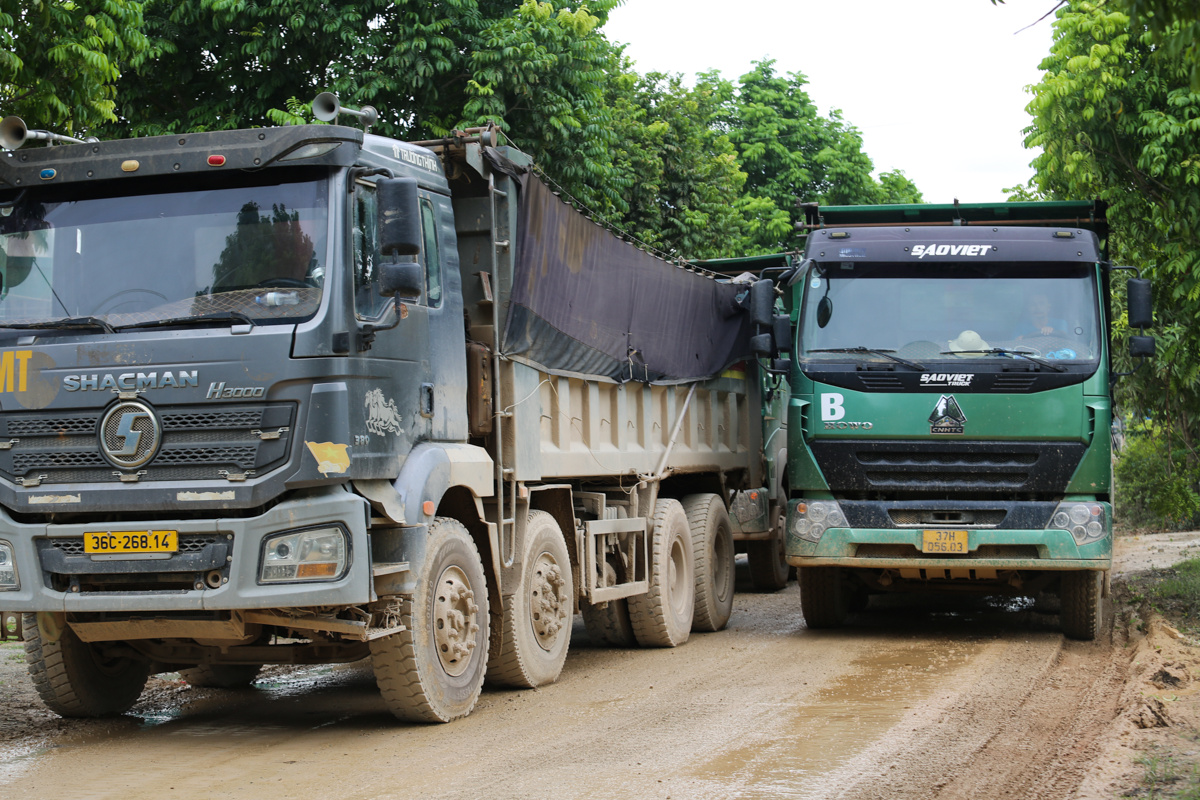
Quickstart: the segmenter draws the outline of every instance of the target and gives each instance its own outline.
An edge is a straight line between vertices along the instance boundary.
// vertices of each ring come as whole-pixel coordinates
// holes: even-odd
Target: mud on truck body
[[[803,612],[809,628],[838,626],[850,609],[864,608],[872,593],[931,592],[1029,596],[1059,594],[1063,632],[1087,640],[1098,635],[1112,549],[1111,461],[1112,363],[1110,274],[1103,243],[1107,233],[1103,204],[1086,202],[1018,203],[806,208],[808,236],[802,268],[789,278],[797,343],[791,378],[787,560],[798,568]],[[1138,277],[1128,281],[1130,327],[1151,325],[1149,282]],[[1129,343],[1134,356],[1154,355],[1154,339],[1135,335]]]
[[[775,294],[768,280],[756,289],[649,256],[581,216],[529,171],[529,159],[480,128],[420,147],[333,123],[22,148],[0,154],[0,338],[0,609],[22,612],[30,673],[45,704],[65,717],[119,713],[134,705],[150,673],[177,670],[196,685],[248,686],[263,664],[349,663],[369,656],[386,706],[403,720],[446,721],[470,713],[484,681],[530,688],[556,680],[566,655],[574,613],[581,611],[589,634],[615,646],[677,646],[693,631],[723,628],[733,606],[733,532],[729,506],[750,503],[770,519],[754,336],[772,328],[772,319],[752,320],[748,297]]]

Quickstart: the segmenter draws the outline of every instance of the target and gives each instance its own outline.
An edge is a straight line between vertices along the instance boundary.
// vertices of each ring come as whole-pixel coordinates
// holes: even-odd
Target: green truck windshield
[[[291,322],[314,315],[321,301],[328,230],[328,178],[291,180],[258,172],[251,176],[231,176],[204,189],[188,183],[189,191],[170,191],[159,178],[117,196],[105,195],[99,187],[34,187],[0,213],[0,324],[28,325],[91,317],[114,327],[218,314],[248,317],[258,323]]]
[[[800,328],[801,361],[887,360],[881,354],[816,352],[824,350],[862,348],[891,351],[898,356],[922,362],[1013,358],[1009,355],[977,352],[998,349],[1017,351],[1064,364],[1094,362],[1099,358],[1101,345],[1094,267],[1086,264],[942,264],[897,266],[893,263],[845,262],[819,265],[804,276],[805,292]]]

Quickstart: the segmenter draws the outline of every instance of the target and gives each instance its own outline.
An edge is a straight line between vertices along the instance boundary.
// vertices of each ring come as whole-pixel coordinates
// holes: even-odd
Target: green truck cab
[[[927,592],[1031,596],[1046,592],[1060,595],[1063,632],[1078,639],[1097,636],[1112,550],[1111,420],[1113,387],[1111,272],[1103,247],[1108,228],[1101,202],[1024,202],[994,204],[806,207],[808,235],[803,261],[789,279],[794,336],[789,409],[787,562],[798,568],[803,612],[809,628],[837,627],[850,609],[865,607],[872,593]],[[1150,325],[1149,281],[1130,280],[1129,325]],[[1133,355],[1153,355],[1154,339],[1141,335],[1130,342]]]

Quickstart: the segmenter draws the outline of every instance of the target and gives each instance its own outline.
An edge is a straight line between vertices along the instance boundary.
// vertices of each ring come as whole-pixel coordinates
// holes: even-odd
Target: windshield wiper
[[[1065,366],[1056,364],[1017,350],[1010,350],[1002,348],[993,348],[989,349],[948,351],[941,351],[941,355],[970,353],[975,354],[986,354],[1009,355],[1020,356],[1040,365],[1054,370],[1061,373],[1068,371]]]
[[[901,358],[892,354],[896,350],[877,349],[862,347],[854,347],[850,348],[839,348],[813,349],[806,351],[809,353],[843,353],[876,354],[920,371],[926,371],[926,367],[918,363]]]
[[[134,323],[117,326],[116,330],[122,330],[162,326],[191,324],[195,323],[230,322],[239,322],[253,327],[255,323],[252,318],[241,312],[235,311],[225,311],[208,314],[193,316],[185,316]]]
[[[98,328],[109,334],[115,333],[115,329],[105,320],[92,316],[79,317],[24,323],[20,322],[12,323],[0,323],[0,328],[19,329],[67,329]]]

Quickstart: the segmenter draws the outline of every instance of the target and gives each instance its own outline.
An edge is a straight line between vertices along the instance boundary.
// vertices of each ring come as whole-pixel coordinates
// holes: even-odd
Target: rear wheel
[[[262,669],[262,665],[241,665],[214,664],[192,667],[179,670],[181,677],[194,687],[205,687],[231,689],[237,689],[249,687],[254,681]]]
[[[691,533],[687,517],[679,501],[672,499],[659,499],[656,504],[651,538],[648,593],[628,598],[629,610],[634,633],[641,646],[674,647],[687,642],[693,619],[695,590]]]
[[[429,528],[425,560],[417,579],[418,588],[411,599],[400,599],[400,616],[406,630],[373,640],[370,646],[374,673],[385,704],[400,719],[418,722],[445,722],[468,715],[479,698],[487,663],[489,626],[487,592],[482,563],[477,549],[465,527],[456,520],[439,516]]]
[[[1088,641],[1094,640],[1100,636],[1103,616],[1102,611],[1102,599],[1103,573],[1096,571],[1078,571],[1064,573],[1061,578],[1060,599],[1061,604],[1060,623],[1063,633],[1070,638]]]
[[[840,567],[803,567],[798,570],[801,601],[801,608],[807,627],[811,629],[824,629],[840,627],[846,617],[845,592],[842,585]]]
[[[563,534],[553,516],[543,511],[530,511],[526,529],[521,584],[511,596],[503,598],[502,646],[489,656],[487,675],[489,681],[501,685],[531,688],[554,682],[561,672],[569,645],[574,594],[573,579],[569,557]]]
[[[638,642],[633,629],[627,599],[621,598],[602,604],[593,605],[581,599],[580,608],[586,630],[590,639],[594,645],[602,647],[629,648],[637,646]]]
[[[25,614],[22,623],[28,672],[43,703],[52,711],[64,717],[95,717],[125,713],[137,702],[148,678],[149,663],[123,658],[106,658],[95,644],[83,642],[65,623],[55,624],[55,615],[44,614],[41,628],[36,614]]]
[[[692,540],[695,580],[694,615],[692,625],[692,631],[718,631],[724,628],[731,616],[734,596],[734,546],[728,513],[720,497],[715,494],[699,494],[686,497],[681,503],[688,519]]]
[[[791,576],[791,569],[786,560],[785,542],[786,532],[786,516],[782,506],[776,506],[772,516],[771,536],[768,540],[750,541],[746,542],[746,549],[751,580],[756,591],[765,592],[776,592],[786,587]]]

